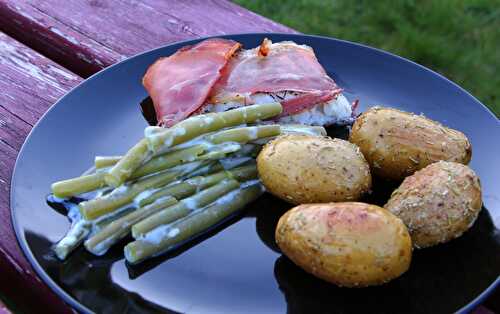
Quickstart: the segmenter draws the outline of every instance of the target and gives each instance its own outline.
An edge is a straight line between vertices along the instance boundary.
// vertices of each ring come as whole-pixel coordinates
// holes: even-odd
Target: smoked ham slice
[[[209,39],[192,46],[183,47],[171,56],[160,59],[150,66],[143,78],[143,84],[153,101],[159,125],[170,126],[186,118],[204,103],[212,88],[221,75],[221,71],[235,52],[240,48],[240,44],[232,40],[220,39]]]
[[[202,112],[248,105],[262,100],[262,95],[270,95],[272,101],[277,101],[275,94],[284,108],[280,118],[305,113],[326,115],[324,108],[329,106],[327,111],[334,113],[326,119],[308,119],[306,123],[326,124],[347,121],[352,112],[345,97],[341,96],[342,91],[328,75],[317,59],[311,47],[290,42],[273,43],[266,38],[259,47],[247,50],[240,49],[241,45],[235,41],[215,38],[206,40],[195,45],[182,48],[170,57],[162,58],[150,66],[143,79],[143,83],[153,102],[159,125],[168,127],[188,117]],[[335,117],[335,112],[342,112],[342,116]],[[278,94],[284,95],[278,98]],[[334,104],[340,100],[340,104]]]
[[[300,92],[299,97],[282,102],[284,115],[294,114],[321,102],[326,102],[336,97],[342,91],[328,75],[318,61],[311,47],[303,45],[298,45],[292,42],[282,42],[273,44],[269,40],[265,39],[259,48],[241,51],[232,58],[222,72],[222,76],[213,88],[209,99],[210,103],[222,103],[243,98],[259,92],[272,93],[284,91]]]

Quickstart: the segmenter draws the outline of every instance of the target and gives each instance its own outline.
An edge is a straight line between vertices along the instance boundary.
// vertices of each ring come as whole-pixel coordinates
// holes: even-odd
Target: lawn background
[[[235,0],[235,2],[253,11],[304,33],[329,36],[365,44],[395,53],[437,71],[463,87],[485,104],[499,117],[500,113],[500,0],[280,0]]]

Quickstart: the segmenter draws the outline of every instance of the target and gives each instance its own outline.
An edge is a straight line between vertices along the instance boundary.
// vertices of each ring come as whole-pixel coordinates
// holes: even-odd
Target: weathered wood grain
[[[1,106],[12,113],[30,124],[34,124],[37,120],[47,109],[54,102],[70,89],[78,84],[81,79],[75,75],[65,70],[53,62],[16,41],[4,34],[0,34],[0,65],[1,69],[0,74]]]
[[[24,139],[31,129],[31,125],[25,122],[25,121],[14,115],[3,107],[0,106],[0,140],[18,152],[24,141]],[[0,97],[0,99],[4,97]]]
[[[145,0],[138,1],[122,0],[130,3],[134,3],[138,6],[140,5],[144,12],[153,11],[157,11],[169,17],[168,23],[180,25],[190,31],[200,36],[209,36],[219,34],[244,33],[255,32],[271,32],[296,33],[296,31],[245,9],[229,1],[209,0],[173,1]],[[210,21],[208,24],[203,21]]]
[[[27,1],[2,1],[0,3],[0,30],[8,34],[15,36],[18,41],[26,43],[32,48],[51,58],[60,64],[67,68],[72,68],[74,71],[88,76],[100,70],[104,67],[117,61],[124,57],[117,53],[75,30],[69,25],[64,24],[53,17],[42,12],[35,7],[31,6]],[[60,3],[53,8],[56,9],[65,3]]]
[[[3,0],[0,4],[0,29],[9,34],[13,34],[21,41],[78,74],[85,77],[126,57],[169,43],[203,36],[234,33],[257,32],[296,32],[291,29],[242,8],[226,0],[193,0],[189,1],[175,0],[168,1],[156,0],[139,1],[135,0],[72,0],[68,1],[52,0],[29,0],[25,1]]]
[[[17,153],[30,129],[40,116],[57,99],[79,82],[80,78],[4,34],[0,33],[0,110],[0,262],[0,292],[13,301],[20,310],[27,312],[39,310],[41,305],[46,313],[60,313],[70,312],[69,308],[37,277],[18,246],[11,224],[9,201],[9,190],[12,171]]]

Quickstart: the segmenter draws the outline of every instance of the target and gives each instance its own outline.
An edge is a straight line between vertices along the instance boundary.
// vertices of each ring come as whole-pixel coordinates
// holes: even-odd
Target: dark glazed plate
[[[19,242],[38,274],[66,301],[82,312],[130,313],[135,312],[240,313],[446,313],[471,310],[500,282],[500,164],[497,159],[500,154],[500,124],[498,119],[471,95],[445,78],[412,62],[376,49],[330,38],[299,35],[268,34],[227,35],[248,47],[256,47],[265,36],[275,41],[291,40],[312,46],[322,65],[344,90],[349,100],[360,99],[360,112],[376,103],[426,115],[466,134],[473,143],[473,159],[471,165],[481,178],[484,194],[484,207],[474,227],[460,238],[444,245],[415,252],[410,270],[400,278],[380,287],[361,289],[336,288],[305,273],[280,254],[274,243],[274,227],[280,214],[290,206],[268,195],[263,196],[239,217],[206,235],[204,241],[136,267],[128,267],[124,262],[120,245],[103,257],[97,258],[80,249],[63,263],[54,259],[49,247],[64,234],[69,225],[65,217],[48,206],[45,201],[51,182],[78,175],[90,165],[95,154],[115,155],[123,152],[139,139],[146,124],[138,105],[147,94],[141,85],[141,78],[148,66],[159,57],[171,54],[181,47],[197,41],[177,43],[136,56],[94,75],[65,96],[46,113],[30,134],[19,155],[12,180],[11,199],[12,214]],[[387,194],[380,190],[373,202],[384,203]]]

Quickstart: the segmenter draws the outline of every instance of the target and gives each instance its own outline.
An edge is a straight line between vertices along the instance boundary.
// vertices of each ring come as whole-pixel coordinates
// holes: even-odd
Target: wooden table
[[[27,134],[43,113],[58,99],[85,78],[106,67],[129,56],[169,43],[203,36],[233,33],[258,32],[296,32],[291,29],[246,10],[226,0],[172,0],[168,1],[154,0],[30,0],[24,1],[0,0],[0,119],[0,222],[0,294],[15,304],[16,309],[27,312],[68,313],[73,311],[37,277],[18,246],[11,226],[9,202],[10,179],[16,156]],[[6,306],[0,302],[0,314],[9,312]],[[488,313],[486,307],[479,310]]]

